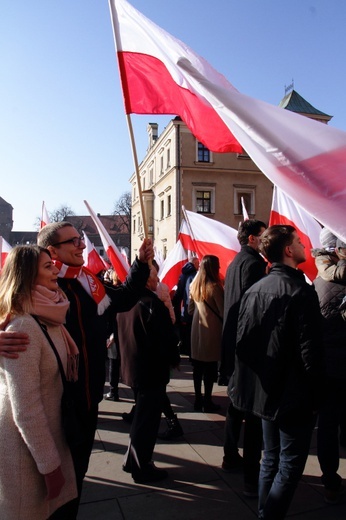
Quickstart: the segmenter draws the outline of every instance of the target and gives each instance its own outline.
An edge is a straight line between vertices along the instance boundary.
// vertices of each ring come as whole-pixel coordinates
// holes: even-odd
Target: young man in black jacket
[[[297,269],[298,265],[306,260],[304,247],[295,229],[291,226],[276,225],[266,229],[261,238],[261,250],[272,266],[269,274],[250,288],[242,298],[239,314],[234,372],[230,382],[230,396],[235,407],[262,418],[264,453],[261,465],[259,485],[259,519],[280,520],[284,518],[304,469],[309,450],[312,432],[320,402],[320,395],[324,378],[324,357],[321,330],[321,315],[317,295],[313,287],[306,283],[303,273]]]

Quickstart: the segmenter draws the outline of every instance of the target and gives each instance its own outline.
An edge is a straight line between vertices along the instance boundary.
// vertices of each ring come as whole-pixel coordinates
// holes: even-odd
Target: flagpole
[[[138,159],[137,154],[131,118],[126,109],[126,102],[125,104],[125,111],[126,117],[130,138],[133,159],[137,183],[139,194],[140,208],[145,239],[149,238],[148,237],[148,231],[145,211],[144,208],[144,203],[142,193],[142,189],[139,171]],[[122,47],[119,32],[119,22],[116,9],[114,3],[110,0],[109,0],[109,4],[110,12],[112,23],[113,33],[115,45],[117,50],[120,51]],[[121,82],[126,81],[126,77],[123,78],[121,72],[121,67],[119,59],[119,54],[117,51],[117,56],[120,74]],[[123,87],[124,90],[124,84]]]
[[[202,256],[200,253],[198,249],[196,241],[193,233],[192,228],[189,221],[186,210],[184,205],[182,205],[182,209],[186,223],[188,227],[192,241],[194,245],[195,249],[195,253],[197,253],[200,261]]]
[[[143,199],[142,192],[141,182],[139,170],[138,160],[135,142],[132,124],[132,120],[131,119],[130,114],[126,114],[127,123],[129,132],[132,151],[133,158],[136,177],[139,195],[140,208],[141,212],[143,227],[144,232],[144,236],[147,240],[148,236],[148,231]]]

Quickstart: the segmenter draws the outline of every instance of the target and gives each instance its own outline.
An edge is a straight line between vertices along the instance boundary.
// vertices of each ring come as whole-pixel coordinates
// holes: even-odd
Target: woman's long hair
[[[215,285],[221,285],[219,273],[220,265],[218,257],[213,255],[205,255],[202,259],[200,265],[199,270],[195,277],[190,286],[190,294],[194,301],[205,301]]]
[[[0,317],[2,318],[10,314],[23,314],[28,311],[32,303],[32,292],[38,273],[39,258],[42,252],[47,253],[50,257],[50,252],[42,247],[34,245],[15,246],[9,253],[6,259],[5,264],[1,272],[0,281]]]

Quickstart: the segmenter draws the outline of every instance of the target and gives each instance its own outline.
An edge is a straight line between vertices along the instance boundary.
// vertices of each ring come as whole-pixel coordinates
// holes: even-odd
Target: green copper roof
[[[280,102],[279,106],[285,109],[298,113],[305,114],[309,114],[318,116],[322,116],[330,118],[333,117],[329,115],[320,111],[314,107],[309,103],[300,95],[294,90],[290,91]]]

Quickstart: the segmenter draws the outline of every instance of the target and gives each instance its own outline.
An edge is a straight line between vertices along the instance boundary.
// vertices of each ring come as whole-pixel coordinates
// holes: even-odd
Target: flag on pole
[[[204,255],[214,255],[218,257],[220,262],[220,275],[224,278],[228,266],[240,249],[240,245],[237,236],[237,231],[233,228],[226,225],[220,222],[190,211],[185,210],[188,221],[188,226],[184,226],[180,232],[178,237],[182,243],[185,249],[196,252],[200,261]]]
[[[43,200],[42,207],[42,212],[40,224],[40,229],[41,229],[49,223],[50,223],[50,220],[48,212],[44,201]]]
[[[96,214],[85,200],[83,200],[94,222],[99,234],[101,238],[102,243],[107,255],[121,282],[124,282],[129,270],[129,268],[120,252],[112,239],[104,226]]]
[[[125,0],[110,0],[110,9],[113,24],[114,36],[122,85],[126,114],[174,114],[179,115],[199,141],[214,152],[242,152],[242,148],[219,116],[211,107],[208,101],[197,96],[192,92],[186,79],[182,73],[177,70],[176,61],[182,53],[186,54],[202,74],[215,78],[227,88],[233,88],[226,78],[211,67],[206,61],[199,57],[195,53],[179,40],[171,36],[140,13]]]
[[[243,218],[244,221],[249,220],[249,216],[246,208],[244,199],[245,198],[241,197],[241,202]]]
[[[316,220],[312,217],[301,207],[297,204],[289,197],[282,192],[278,187],[274,186],[272,205],[269,222],[269,226],[278,224],[291,225],[295,227],[305,247],[305,251],[307,260],[298,266],[312,282],[317,277],[317,271],[314,259],[311,255],[311,249],[316,248],[321,248],[320,237],[321,227]]]
[[[106,270],[111,266],[103,260],[87,236],[85,232],[83,232],[84,239],[83,240],[86,246],[86,247],[83,251],[84,264],[92,273],[97,274],[104,270]]]
[[[8,254],[12,248],[5,239],[1,236],[0,237],[0,271],[3,267]]]
[[[175,245],[166,258],[160,268],[158,275],[162,283],[164,283],[168,286],[170,291],[177,285],[178,280],[181,273],[182,268],[188,260],[188,255],[179,239]]]
[[[292,112],[247,96],[239,92],[204,60],[175,38],[161,29],[128,4],[127,0],[110,0],[110,5],[122,79],[126,111],[141,113],[162,113],[173,97],[175,105],[171,113],[179,114],[197,138],[203,142],[209,149],[217,151],[230,151],[227,146],[213,147],[210,141],[199,133],[199,129],[211,129],[215,139],[224,142],[225,136],[211,115],[219,116],[233,135],[264,174],[333,233],[346,241],[346,192],[345,187],[346,165],[346,133],[337,129]],[[204,107],[214,107],[208,113],[204,112]],[[186,104],[190,106],[189,114],[185,113]]]

